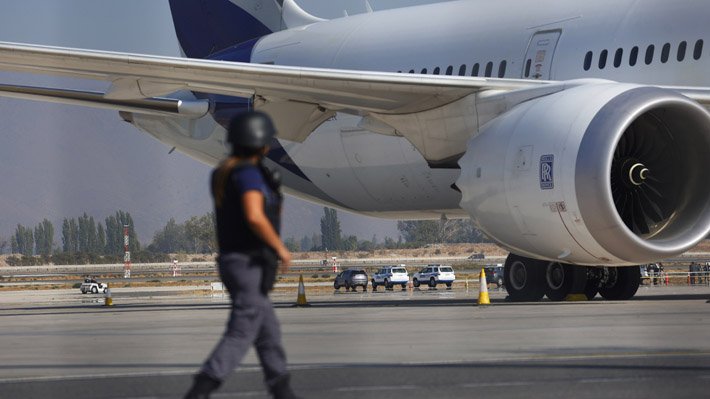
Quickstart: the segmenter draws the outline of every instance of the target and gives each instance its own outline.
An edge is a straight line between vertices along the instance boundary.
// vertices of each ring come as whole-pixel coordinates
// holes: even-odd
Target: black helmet
[[[276,136],[276,131],[271,119],[267,114],[257,111],[249,111],[236,115],[230,122],[227,135],[227,142],[231,143],[234,148],[260,149],[270,144],[271,140]]]

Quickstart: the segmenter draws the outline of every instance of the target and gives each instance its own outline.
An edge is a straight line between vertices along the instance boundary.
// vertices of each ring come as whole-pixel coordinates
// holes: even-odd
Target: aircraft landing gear
[[[504,284],[508,293],[510,300],[515,302],[532,301],[537,301],[541,299],[545,293],[545,262],[538,260],[524,257],[510,253],[507,257],[504,268]]]
[[[586,267],[539,260],[519,256],[511,253],[506,260],[504,274],[504,283],[509,295],[509,300],[514,302],[533,301],[538,301],[545,295],[552,301],[562,301],[571,293],[582,293],[591,301],[598,293],[607,300],[627,300],[634,296],[640,284],[640,274],[638,266],[622,267]]]
[[[627,300],[633,297],[639,288],[640,282],[640,271],[638,266],[623,267],[604,268],[602,279],[600,280],[599,293],[602,297],[608,300]]]

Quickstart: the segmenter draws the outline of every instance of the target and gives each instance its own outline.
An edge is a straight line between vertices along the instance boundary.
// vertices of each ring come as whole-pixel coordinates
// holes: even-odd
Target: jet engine
[[[461,205],[483,231],[516,254],[568,264],[606,266],[619,266],[647,263],[677,255],[691,248],[710,233],[710,113],[695,102],[673,91],[660,88],[608,82],[583,85],[522,103],[483,126],[478,134],[469,141],[467,151],[459,162],[462,172],[456,184],[462,192]]]

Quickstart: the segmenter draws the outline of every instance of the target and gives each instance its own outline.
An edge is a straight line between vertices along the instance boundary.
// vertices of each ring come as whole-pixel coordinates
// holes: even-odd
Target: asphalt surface
[[[453,290],[335,293],[308,296],[311,308],[293,308],[287,294],[274,296],[293,375],[294,386],[305,398],[470,398],[702,398],[710,391],[710,289],[706,287],[643,287],[635,300],[618,302],[597,300],[581,303],[507,303],[504,291],[491,291],[492,306],[475,307],[477,291]],[[190,383],[190,377],[220,337],[228,310],[226,298],[161,298],[150,300],[126,297],[111,309],[93,303],[51,302],[8,305],[0,308],[0,398],[176,398],[182,396]],[[251,351],[240,368],[213,397],[266,397],[256,355]]]

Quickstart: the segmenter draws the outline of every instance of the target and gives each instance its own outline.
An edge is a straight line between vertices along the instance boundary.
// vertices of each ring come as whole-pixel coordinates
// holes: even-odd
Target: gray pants
[[[221,280],[231,295],[232,309],[224,335],[202,367],[202,372],[220,381],[224,380],[239,364],[252,344],[254,345],[264,372],[266,384],[270,386],[281,377],[287,374],[285,353],[281,345],[280,327],[269,298],[260,291],[261,266],[253,263],[251,259],[245,255],[237,253],[221,255],[218,262]]]

